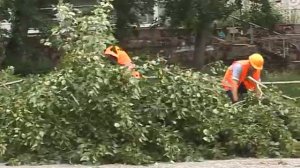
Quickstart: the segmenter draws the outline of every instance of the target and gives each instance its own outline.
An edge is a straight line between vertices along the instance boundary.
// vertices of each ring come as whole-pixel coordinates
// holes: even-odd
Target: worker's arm
[[[233,97],[233,101],[234,103],[238,101],[239,100],[238,93],[238,81],[234,80],[233,79],[232,93]]]
[[[242,65],[238,63],[237,63],[233,65],[232,68],[232,75],[233,73],[232,78],[233,82],[232,91],[233,97],[233,101],[236,102],[239,100],[238,93],[239,82],[240,76],[242,72]]]

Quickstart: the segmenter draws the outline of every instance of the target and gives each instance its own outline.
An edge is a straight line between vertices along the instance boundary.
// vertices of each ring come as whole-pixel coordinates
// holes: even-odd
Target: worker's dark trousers
[[[238,89],[239,102],[240,101],[243,99],[243,95],[247,93],[247,90],[244,84],[245,83],[241,83]],[[227,90],[229,91],[226,91],[226,93],[232,102],[233,103],[235,103],[233,99],[233,94],[231,90]]]

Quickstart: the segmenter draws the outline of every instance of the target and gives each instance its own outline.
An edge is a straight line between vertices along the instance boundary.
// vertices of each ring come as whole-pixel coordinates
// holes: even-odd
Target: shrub
[[[219,85],[219,78],[174,67],[163,67],[158,63],[153,61],[143,65],[140,70],[146,75],[155,75],[157,78],[141,79],[132,78],[124,69],[93,61],[84,65],[64,68],[42,77],[28,79],[20,85],[11,87],[10,96],[1,96],[1,130],[1,152],[5,160],[16,159],[22,163],[29,163],[33,161],[56,161],[76,163],[123,163],[140,164],[155,161],[175,161],[196,160],[202,158],[224,158],[230,156],[250,156],[254,157],[267,156],[291,156],[292,152],[293,138],[299,138],[299,112],[297,108],[291,107],[288,102],[284,102],[277,94],[270,91],[269,97],[260,101],[250,96],[245,104],[232,106],[228,101]]]
[[[245,103],[231,105],[225,95],[220,85],[220,78],[202,73],[189,70],[183,70],[176,66],[166,66],[162,60],[149,61],[137,68],[145,77],[141,79],[131,78],[130,72],[123,68],[110,65],[103,58],[96,55],[99,53],[98,38],[88,31],[77,28],[72,34],[77,37],[64,43],[59,32],[67,33],[58,27],[54,32],[56,40],[62,40],[60,44],[67,45],[65,60],[61,68],[46,75],[27,77],[23,83],[9,86],[7,92],[1,92],[0,121],[0,152],[2,159],[12,164],[55,163],[59,162],[96,164],[113,163],[144,164],[156,161],[197,161],[203,158],[212,159],[240,156],[260,157],[265,156],[277,157],[293,155],[293,142],[295,138],[299,138],[299,109],[282,99],[277,92],[270,90],[266,91],[268,96],[261,101],[250,95]],[[72,29],[87,23],[93,24],[93,17],[85,21],[79,22],[74,21],[68,28]],[[110,37],[108,29],[103,28],[99,33],[99,38]],[[97,18],[105,21],[105,12]],[[88,40],[90,37],[92,42],[85,45],[83,39]],[[102,6],[109,6],[103,2]],[[102,43],[100,51],[104,49]],[[3,78],[4,81],[11,78]]]

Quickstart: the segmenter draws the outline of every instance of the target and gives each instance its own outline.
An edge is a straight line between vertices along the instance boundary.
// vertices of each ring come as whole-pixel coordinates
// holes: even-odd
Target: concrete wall
[[[133,34],[125,39],[123,43],[128,48],[134,48],[155,47],[176,47],[184,44],[189,45],[192,43],[191,35],[188,34],[184,32],[184,29],[176,30],[176,31],[166,28],[136,28],[133,32]]]
[[[300,24],[277,24],[275,27],[276,31],[281,32],[279,33],[290,34],[300,34]]]

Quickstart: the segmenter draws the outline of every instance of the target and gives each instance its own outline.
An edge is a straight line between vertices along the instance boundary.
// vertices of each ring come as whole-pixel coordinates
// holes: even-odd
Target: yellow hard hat
[[[251,55],[250,54],[249,59],[251,66],[258,70],[262,70],[263,68],[264,60],[262,56],[263,55],[257,54],[259,53],[255,53]]]

